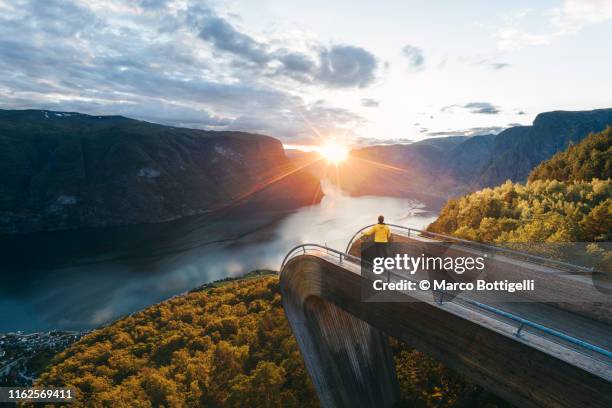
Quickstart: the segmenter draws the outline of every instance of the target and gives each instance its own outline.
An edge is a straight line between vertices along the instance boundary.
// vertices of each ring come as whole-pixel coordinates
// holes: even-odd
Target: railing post
[[[516,337],[521,337],[521,333],[522,329],[524,326],[524,322],[521,322],[521,323],[518,328],[517,332],[515,334]]]

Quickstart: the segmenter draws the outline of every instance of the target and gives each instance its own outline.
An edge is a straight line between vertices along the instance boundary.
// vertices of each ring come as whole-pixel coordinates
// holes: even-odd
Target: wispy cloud
[[[377,107],[380,105],[379,101],[371,98],[362,98],[361,101],[362,106],[367,107]]]
[[[382,145],[413,144],[414,140],[406,138],[397,138],[389,139],[383,138],[379,138],[357,137],[352,144],[354,148],[371,146]]]
[[[471,102],[464,105],[463,107],[467,109],[472,113],[485,114],[496,114],[501,111],[494,105],[488,102]]]
[[[498,63],[491,63],[490,65],[493,69],[498,70],[499,70],[510,67],[510,64],[506,63],[502,63],[496,62]]]
[[[549,14],[552,23],[557,29],[559,34],[574,34],[586,25],[591,24],[601,23],[612,20],[612,2],[609,0],[565,0],[562,7],[552,9]]]
[[[403,56],[407,59],[409,66],[412,70],[420,70],[424,68],[425,60],[424,54],[422,49],[418,47],[410,45],[405,45],[402,49]]]
[[[477,59],[471,63],[472,65],[486,68],[494,70],[502,70],[510,67],[512,65],[505,62],[501,62],[493,57],[488,58],[483,58]]]
[[[455,104],[446,106],[441,108],[441,112],[452,113],[458,110],[465,110],[470,113],[479,114],[496,114],[500,113],[500,109],[495,105],[489,102],[470,102],[463,104]]]
[[[427,136],[433,137],[452,136],[480,136],[493,134],[497,134],[506,129],[505,127],[495,126],[490,126],[488,127],[475,127],[464,129],[452,129],[441,131],[426,131]]]
[[[506,22],[496,33],[498,48],[503,51],[511,51],[534,45],[546,45],[561,37],[575,34],[587,25],[601,23],[612,20],[612,0],[565,0],[561,6],[546,10],[541,17],[536,18],[538,29],[531,28],[525,18],[529,16],[534,17],[532,11],[528,9],[520,11],[508,17]]]
[[[496,71],[504,70],[513,66],[508,62],[503,61],[502,56],[494,54],[489,55],[463,55],[449,61],[449,58],[445,57],[438,65],[438,69],[445,69],[449,63],[456,62],[460,64],[467,65],[472,67],[490,69]]]

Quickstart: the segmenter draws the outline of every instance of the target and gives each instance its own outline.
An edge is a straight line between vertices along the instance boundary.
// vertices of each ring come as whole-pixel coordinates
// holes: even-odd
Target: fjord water
[[[379,214],[385,214],[389,222],[422,228],[434,220],[434,214],[426,211],[413,211],[414,204],[411,200],[387,197],[349,197],[324,180],[323,185],[325,196],[319,204],[300,208],[291,212],[242,211],[238,209],[220,214],[196,216],[165,223],[111,228],[41,233],[0,238],[0,332],[19,331],[80,330],[93,328],[205,283],[222,278],[238,276],[251,270],[264,268],[277,270],[287,251],[299,243],[321,243],[343,251],[351,236],[360,228],[374,222]]]

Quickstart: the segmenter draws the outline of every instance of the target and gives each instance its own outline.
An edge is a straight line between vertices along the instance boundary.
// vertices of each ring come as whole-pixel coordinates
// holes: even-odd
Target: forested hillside
[[[562,182],[555,180],[536,180],[525,185],[516,183],[508,182],[498,187],[484,189],[458,199],[449,200],[442,210],[437,220],[428,227],[429,231],[452,235],[471,240],[490,242],[558,242],[603,241],[609,240],[612,229],[612,221],[610,215],[612,211],[612,180],[595,180],[589,181],[576,181]]]
[[[74,406],[148,407],[153,406],[180,407],[316,407],[318,401],[282,308],[277,276],[259,278],[228,283],[222,286],[210,285],[205,289],[165,301],[90,334],[57,356],[53,365],[38,379],[38,385],[76,387],[81,396]],[[393,347],[402,397],[402,407],[468,407],[475,406],[500,407],[508,405],[478,387],[466,382],[435,361],[395,341]]]
[[[594,178],[605,179],[612,178],[612,127],[609,127],[602,132],[590,135],[578,144],[570,146],[566,151],[559,152],[550,159],[540,164],[533,170],[529,176],[529,181],[552,179],[563,181],[582,180],[589,181]]]
[[[542,163],[531,173],[526,184],[513,183],[509,181],[498,187],[484,189],[457,199],[449,200],[440,213],[439,218],[428,227],[430,231],[452,235],[471,240],[499,243],[548,243],[595,242],[585,247],[595,266],[611,265],[610,251],[604,251],[599,242],[609,242],[612,238],[612,181],[610,171],[612,167],[612,133],[610,127],[602,132],[591,135],[578,144]]]

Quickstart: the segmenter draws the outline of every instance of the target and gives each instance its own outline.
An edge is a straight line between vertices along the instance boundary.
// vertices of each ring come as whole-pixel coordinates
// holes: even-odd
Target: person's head
[[[383,224],[384,222],[384,217],[385,216],[382,215],[378,216],[378,222],[379,224]]]

